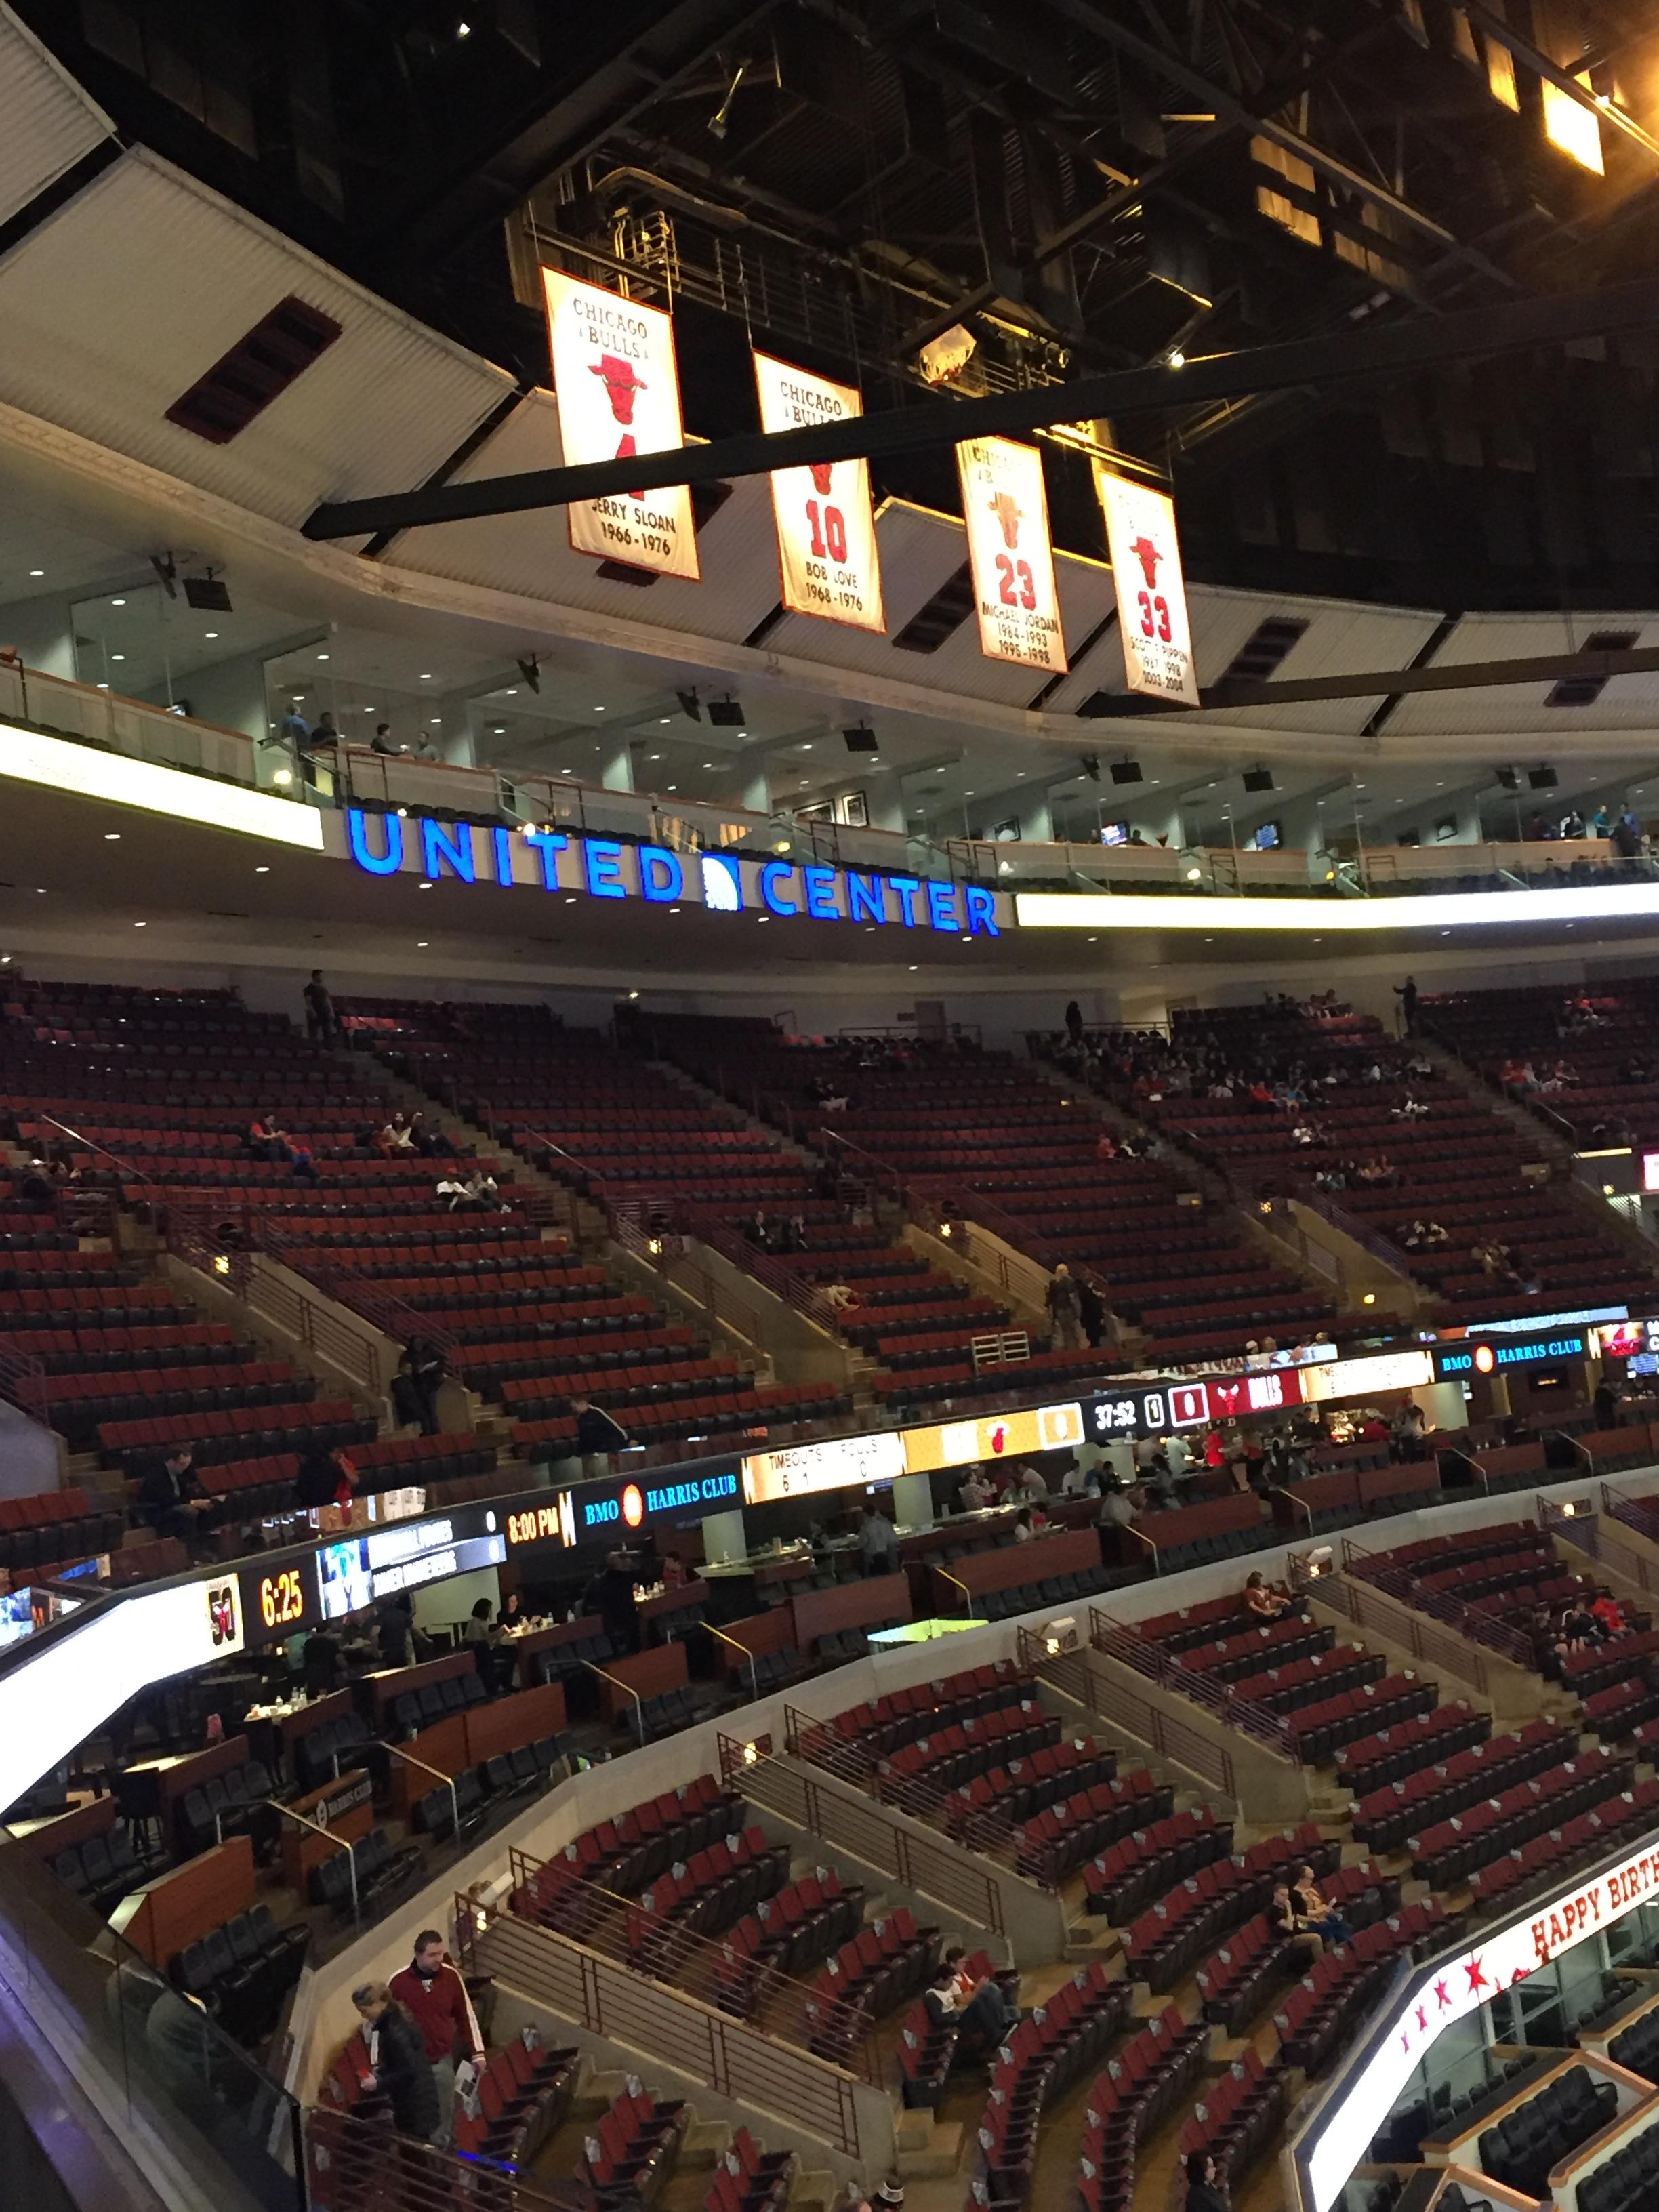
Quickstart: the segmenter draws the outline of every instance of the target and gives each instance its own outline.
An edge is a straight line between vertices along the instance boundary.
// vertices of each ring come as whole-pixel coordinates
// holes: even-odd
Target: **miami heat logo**
[[[638,377],[631,362],[614,355],[605,354],[599,363],[590,364],[589,373],[602,377],[614,421],[625,427],[633,423],[636,393],[649,388],[644,380]],[[624,434],[618,445],[615,458],[634,458],[638,449],[631,429],[624,428]],[[632,491],[629,496],[642,500],[644,491]]]
[[[1005,490],[997,492],[988,504],[996,515],[1001,529],[1005,547],[1011,551],[1017,546],[1023,514],[1012,495]]]

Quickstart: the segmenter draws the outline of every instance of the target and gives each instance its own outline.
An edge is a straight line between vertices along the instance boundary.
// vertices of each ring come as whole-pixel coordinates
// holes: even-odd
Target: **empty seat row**
[[[199,2002],[239,2039],[250,2043],[262,2039],[274,2026],[284,1999],[299,1978],[309,1948],[310,1932],[303,1923],[276,1923],[268,1906],[261,1904],[185,1947],[169,1963],[169,1973],[179,1988]]]

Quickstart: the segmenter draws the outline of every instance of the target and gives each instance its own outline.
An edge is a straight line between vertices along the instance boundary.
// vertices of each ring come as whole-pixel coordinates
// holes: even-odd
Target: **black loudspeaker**
[[[1553,767],[1540,766],[1528,772],[1528,781],[1534,790],[1547,790],[1555,788],[1559,783],[1559,775]]]
[[[1510,792],[1518,792],[1520,786],[1520,774],[1513,766],[1498,767],[1494,773],[1501,787]]]
[[[1242,778],[1243,787],[1247,792],[1255,793],[1273,792],[1276,787],[1272,771],[1265,768],[1259,768],[1243,771]]]
[[[844,744],[849,752],[856,754],[869,754],[878,751],[879,740],[872,728],[866,725],[845,728],[842,732]]]
[[[1143,771],[1139,763],[1132,759],[1126,759],[1109,763],[1109,772],[1112,782],[1116,786],[1136,784],[1143,781]]]

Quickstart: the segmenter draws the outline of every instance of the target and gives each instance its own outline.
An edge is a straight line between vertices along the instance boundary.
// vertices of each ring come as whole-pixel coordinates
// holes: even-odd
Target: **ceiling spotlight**
[[[709,134],[722,142],[727,135],[730,111],[749,64],[745,62],[738,64],[719,107],[708,119],[706,126]]]
[[[126,605],[126,599],[123,597],[112,598],[110,602],[111,605],[118,607]]]
[[[30,570],[28,574],[31,578],[39,579],[43,578],[46,573],[43,569],[35,568]]]
[[[285,788],[292,785],[293,778],[292,771],[285,767],[274,771],[273,782],[277,787]]]
[[[516,664],[522,678],[532,691],[538,694],[540,690],[539,668],[539,659],[538,655],[532,653],[526,657],[519,658]]]
[[[1177,348],[1171,350],[1167,356],[1167,364],[1170,368],[1178,369],[1186,366],[1187,356],[1181,349]]]
[[[690,719],[698,722],[702,719],[698,691],[694,688],[688,690],[677,690],[676,696],[682,711]],[[672,718],[661,718],[665,723]]]
[[[104,833],[105,842],[119,842],[122,833],[117,832]]]
[[[740,728],[744,720],[744,712],[740,702],[728,694],[724,699],[710,702],[708,705],[708,720],[713,726]]]
[[[258,873],[267,873],[270,872],[270,864],[257,864],[254,872]]]

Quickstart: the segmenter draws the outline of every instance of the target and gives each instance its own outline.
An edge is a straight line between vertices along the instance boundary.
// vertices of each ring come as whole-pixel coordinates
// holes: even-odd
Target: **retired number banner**
[[[1036,448],[993,436],[961,442],[956,447],[982,653],[988,656],[1063,675],[1067,668],[1059,607],[1040,452]]]
[[[778,546],[782,605],[793,611],[877,631],[885,629],[867,461],[861,458],[775,471],[769,477]],[[769,434],[856,417],[863,413],[860,392],[756,351],[754,357],[763,431]]]
[[[681,448],[684,441],[672,316],[555,270],[543,268],[552,365],[564,463],[572,465]],[[683,484],[572,504],[567,508],[571,545],[583,553],[697,581],[700,573],[690,489]]]
[[[1105,518],[1123,648],[1127,684],[1129,690],[1196,706],[1200,702],[1192,651],[1173,501],[1163,493],[1095,465],[1095,479]]]

